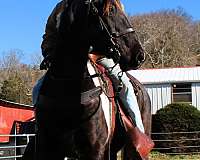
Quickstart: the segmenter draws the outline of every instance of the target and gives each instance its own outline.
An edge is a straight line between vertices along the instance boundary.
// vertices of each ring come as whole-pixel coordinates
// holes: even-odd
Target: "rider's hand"
[[[48,54],[41,63],[40,66],[40,70],[48,70],[46,69],[50,68],[51,64],[51,58]]]

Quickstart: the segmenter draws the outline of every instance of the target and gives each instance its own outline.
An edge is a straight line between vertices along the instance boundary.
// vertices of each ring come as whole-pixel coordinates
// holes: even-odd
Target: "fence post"
[[[14,159],[16,160],[17,153],[16,149],[17,141],[16,134],[17,136],[17,123],[15,121],[14,128],[14,154],[15,158]]]

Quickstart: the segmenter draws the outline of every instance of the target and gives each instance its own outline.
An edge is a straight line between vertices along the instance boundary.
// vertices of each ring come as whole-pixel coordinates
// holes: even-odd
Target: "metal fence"
[[[152,138],[156,145],[155,146],[153,150],[164,153],[173,155],[184,154],[200,154],[200,131],[194,131],[192,132],[179,132],[161,133],[152,133]]]
[[[12,159],[17,160],[17,158],[22,157],[22,155],[26,146],[27,146],[27,145],[29,141],[31,136],[32,137],[36,135],[34,134],[12,134],[10,135],[0,135],[0,137],[9,137],[9,142],[5,143],[0,143],[0,160],[5,159],[10,160]]]
[[[187,154],[200,154],[200,131],[196,131],[192,132],[181,132],[161,133],[152,133],[152,138],[156,145],[159,141],[160,144],[166,144],[165,146],[166,146],[172,142],[173,142],[174,146],[167,147],[162,147],[164,146],[159,147],[158,148],[157,144],[153,150],[156,151],[163,152],[167,154],[175,155],[182,154],[180,155]],[[17,134],[16,130],[15,128],[15,133],[10,135],[0,135],[0,137],[9,137],[9,142],[7,143],[0,143],[0,160],[19,160],[23,153],[25,148],[28,143],[30,139],[30,138],[35,136],[35,134]],[[167,135],[171,135],[171,137],[176,137],[178,134],[180,138],[178,139],[165,139],[167,138],[161,139],[162,138],[155,139],[155,137],[164,137]],[[184,152],[169,152],[172,150],[188,149],[188,148],[192,150],[193,149],[195,149],[195,153],[194,151]],[[178,144],[180,142],[189,142],[194,142],[194,145],[183,145],[179,146],[175,144]],[[189,137],[185,135],[196,135],[195,138],[186,138]],[[196,145],[197,140],[199,145]]]

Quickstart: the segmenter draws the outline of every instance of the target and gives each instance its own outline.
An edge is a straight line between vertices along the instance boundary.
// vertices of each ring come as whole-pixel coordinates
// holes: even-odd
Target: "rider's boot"
[[[121,108],[120,109],[121,116],[125,126],[126,132],[128,136],[128,137],[131,141],[132,145],[136,148],[136,150],[139,154],[143,160],[147,159],[148,155],[153,148],[154,146],[154,142],[152,141],[150,137],[149,137],[144,133],[139,130],[137,126],[133,126],[133,124],[129,118],[125,115]]]

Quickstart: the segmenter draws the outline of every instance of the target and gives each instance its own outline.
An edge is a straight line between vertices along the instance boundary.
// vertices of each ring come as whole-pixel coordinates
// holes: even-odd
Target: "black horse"
[[[119,142],[120,145],[115,147],[116,141],[114,137],[119,140],[119,134],[114,134],[108,140],[108,131],[100,97],[102,92],[102,88],[94,86],[93,77],[99,76],[98,74],[90,75],[87,66],[89,48],[94,52],[97,52],[113,58],[119,63],[123,71],[134,69],[140,65],[144,59],[144,51],[139,41],[135,32],[123,11],[118,0],[97,0],[93,1],[75,0],[63,0],[56,7],[51,17],[57,20],[56,27],[56,42],[51,45],[57,46],[53,48],[54,54],[45,55],[45,63],[50,63],[48,70],[45,76],[38,100],[36,104],[36,119],[37,125],[36,140],[29,144],[23,157],[26,160],[30,159],[43,160],[62,160],[66,157],[71,157],[82,160],[104,160],[109,159],[111,151],[114,160],[117,151],[127,142]],[[139,102],[142,103],[141,109],[144,125],[148,135],[150,131],[150,107],[148,95],[140,83],[138,81],[135,83]],[[29,148],[34,145],[34,150]],[[120,128],[116,124],[116,129]]]

